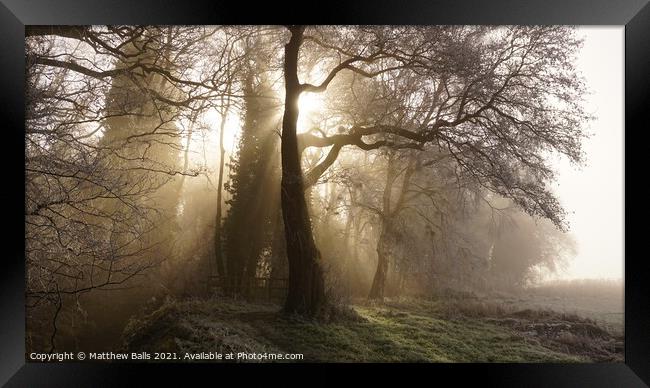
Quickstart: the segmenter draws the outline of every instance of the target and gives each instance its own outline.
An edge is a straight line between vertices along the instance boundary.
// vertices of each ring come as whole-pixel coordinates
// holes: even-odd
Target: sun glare
[[[224,148],[228,154],[232,153],[235,149],[242,125],[239,113],[240,112],[232,111],[227,115],[224,130]],[[215,143],[218,147],[219,137],[219,130],[222,118],[220,114],[215,110],[211,110],[204,116],[205,121],[209,128],[210,132],[211,143]]]
[[[317,93],[304,93],[300,95],[299,102],[299,116],[297,126],[298,133],[302,133],[306,132],[317,125],[317,120],[318,114],[324,109],[324,99],[322,95]]]
[[[203,115],[202,122],[204,127],[202,131],[195,131],[191,139],[189,147],[191,165],[200,166],[204,165],[213,166],[217,165],[219,156],[219,132],[221,125],[221,115],[215,110],[210,110]],[[226,158],[230,157],[234,152],[240,136],[242,124],[239,111],[231,111],[227,116],[224,128],[224,148],[226,152]]]

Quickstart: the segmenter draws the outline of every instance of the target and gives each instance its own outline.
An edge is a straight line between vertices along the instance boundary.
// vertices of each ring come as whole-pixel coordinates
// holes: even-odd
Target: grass
[[[364,302],[353,305],[346,318],[326,323],[285,316],[277,312],[278,306],[263,304],[252,304],[224,299],[170,301],[149,315],[130,322],[125,331],[125,351],[171,351],[180,353],[219,352],[238,352],[303,353],[305,362],[590,362],[589,352],[581,352],[561,342],[577,342],[586,340],[569,331],[561,331],[559,336],[548,342],[544,336],[532,336],[515,323],[527,322],[524,318],[509,316],[506,310],[499,312],[490,308],[470,308],[465,311],[454,310],[449,303],[431,300],[397,300],[379,304]]]

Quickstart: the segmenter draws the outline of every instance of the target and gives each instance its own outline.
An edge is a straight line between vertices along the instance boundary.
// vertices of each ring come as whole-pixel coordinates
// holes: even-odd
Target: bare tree
[[[173,251],[174,220],[183,183],[179,176],[198,176],[202,171],[188,169],[179,156],[192,141],[179,122],[199,120],[209,108],[221,112],[221,133],[223,137],[226,113],[249,97],[239,75],[252,57],[243,42],[263,37],[284,63],[281,69],[259,69],[267,77],[277,76],[276,70],[284,77],[284,102],[282,123],[280,200],[289,271],[289,289],[284,311],[316,315],[326,303],[321,258],[314,239],[306,191],[318,184],[341,155],[353,149],[359,152],[389,151],[392,159],[415,154],[404,170],[387,170],[382,206],[384,242],[394,228],[394,215],[416,191],[431,200],[428,187],[413,188],[420,169],[438,169],[426,162],[441,154],[452,161],[455,176],[439,180],[489,191],[509,199],[530,215],[547,218],[560,228],[565,228],[564,212],[547,185],[555,178],[547,157],[553,151],[580,163],[584,124],[589,118],[581,107],[584,88],[571,59],[580,42],[569,27],[471,26],[406,27],[267,27],[131,27],[125,26],[37,27],[27,29],[28,98],[27,169],[28,252],[35,295],[52,295],[114,285],[118,270],[123,281],[144,270],[142,259],[158,248],[160,253]],[[298,128],[300,95],[319,92],[328,102],[327,117],[319,128]],[[371,294],[381,297],[388,260],[382,259]],[[221,144],[217,200],[220,214],[225,152]],[[220,273],[221,235],[221,214],[216,215],[215,248]],[[97,283],[95,270],[112,275]],[[395,199],[393,189],[399,176],[403,184]],[[377,252],[387,258],[389,243]],[[63,264],[52,260],[67,251]],[[347,229],[361,228],[360,223],[349,222]],[[119,267],[117,262],[138,265]]]
[[[301,176],[298,146],[332,147],[317,171],[323,171],[335,161],[342,147],[350,145],[367,150],[386,146],[420,148],[429,143],[447,151],[466,172],[472,175],[478,184],[512,200],[529,214],[549,218],[559,227],[564,227],[564,211],[546,185],[554,176],[544,157],[549,150],[559,152],[575,162],[581,162],[581,139],[585,136],[582,127],[588,118],[581,105],[584,86],[577,76],[571,56],[580,43],[568,27],[441,27],[434,28],[390,27],[316,28],[290,27],[291,37],[285,48],[285,113],[283,125],[283,171],[282,198],[290,271],[292,280],[286,307],[288,311],[315,312],[323,302],[318,253],[313,243],[307,209],[301,194],[305,184]],[[377,89],[388,98],[399,93],[402,103],[400,110],[359,122],[345,123],[346,134],[321,129],[321,137],[308,132],[297,136],[298,98],[303,92],[325,92],[340,72],[347,70],[382,85]],[[304,41],[315,52],[318,47],[333,66],[319,84],[301,83],[298,78],[300,49]]]
[[[232,93],[224,69],[234,70],[239,57],[222,55],[229,42],[214,34],[219,31],[211,28],[99,26],[95,27],[31,27],[26,30],[27,50],[26,197],[27,293],[29,306],[62,305],[62,295],[78,295],[92,290],[120,288],[170,255],[174,241],[174,222],[182,184],[179,176],[198,176],[200,170],[189,171],[180,163],[181,139],[189,134],[181,131],[177,123],[186,116],[195,116],[219,104],[219,97]],[[60,306],[54,316],[54,328]]]

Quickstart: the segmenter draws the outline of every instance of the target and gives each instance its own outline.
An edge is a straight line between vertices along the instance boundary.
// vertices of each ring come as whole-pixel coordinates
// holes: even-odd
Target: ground
[[[179,354],[208,352],[229,353],[302,353],[306,362],[606,362],[623,360],[622,336],[599,325],[596,321],[573,314],[543,309],[520,308],[514,303],[497,302],[473,296],[460,298],[400,298],[378,303],[359,301],[346,307],[339,307],[329,321],[312,321],[280,314],[278,305],[249,303],[222,298],[198,299],[179,301],[169,300],[156,310],[129,323],[124,334],[124,351],[174,352]]]

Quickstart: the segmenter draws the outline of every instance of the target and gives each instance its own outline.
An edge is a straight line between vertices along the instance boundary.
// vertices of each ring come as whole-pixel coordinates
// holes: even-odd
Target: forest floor
[[[305,362],[623,362],[623,338],[621,334],[607,330],[593,320],[575,314],[542,309],[518,308],[515,303],[495,302],[477,298],[461,299],[396,299],[378,303],[360,301],[339,309],[337,315],[325,323],[281,315],[277,305],[248,303],[222,298],[168,301],[150,314],[130,321],[124,333],[124,351],[173,352],[181,355],[205,352],[230,353],[302,353]]]

